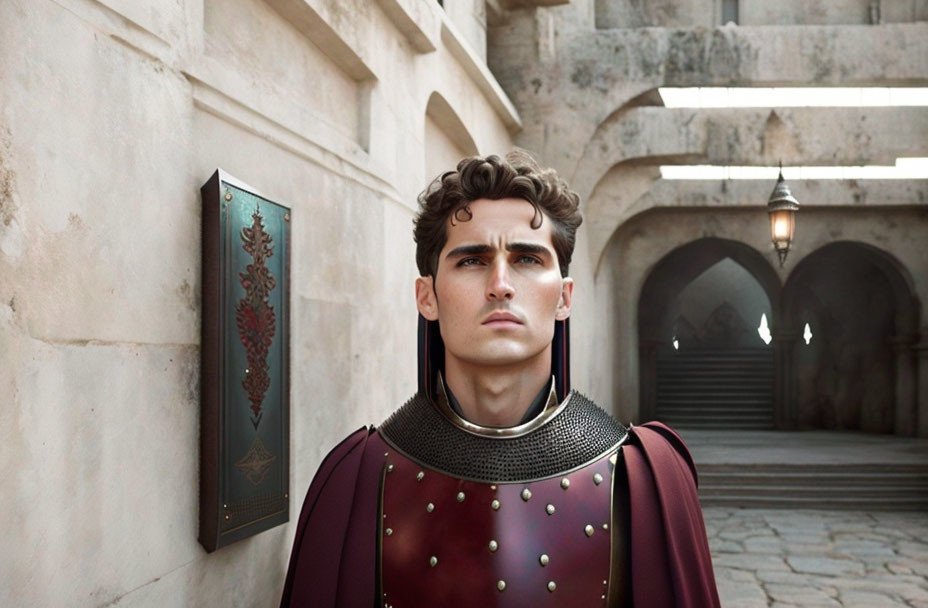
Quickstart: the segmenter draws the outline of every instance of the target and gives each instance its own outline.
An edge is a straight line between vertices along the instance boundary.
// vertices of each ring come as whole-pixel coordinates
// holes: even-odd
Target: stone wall
[[[5,485],[0,500],[0,604],[23,606],[276,606],[279,598],[300,502],[323,455],[350,431],[381,420],[415,391],[415,270],[411,229],[415,199],[436,167],[425,165],[428,158],[452,159],[462,152],[507,152],[520,118],[480,60],[484,51],[455,27],[437,3],[421,1],[219,0],[14,0],[0,4],[0,380],[0,470]],[[291,523],[208,554],[197,544],[200,296],[200,187],[218,166],[292,208],[292,270]]]
[[[736,25],[842,25],[911,22],[928,20],[928,4],[923,0],[832,0],[828,2],[812,3],[796,0],[780,2],[770,2],[763,0],[661,0],[652,1],[636,0],[596,0],[596,26],[601,29],[647,27],[712,27],[733,21]]]

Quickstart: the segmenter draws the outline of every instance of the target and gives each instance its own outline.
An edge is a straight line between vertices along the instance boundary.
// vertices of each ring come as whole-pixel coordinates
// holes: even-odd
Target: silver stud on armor
[[[593,480],[596,485],[600,485],[602,483],[603,479],[602,475],[598,473],[594,473]]]
[[[561,488],[565,490],[569,489],[570,484],[570,480],[567,478],[563,478],[560,483]]]
[[[549,556],[546,554],[542,554],[539,559],[541,566],[545,566],[548,565],[549,561]]]
[[[392,463],[387,465],[387,472],[391,472],[394,470],[394,466]]]
[[[556,583],[553,581],[549,581],[547,585],[547,590],[548,588],[549,592],[554,592],[556,589]]]
[[[521,493],[521,497],[524,501],[528,501],[531,497],[532,495],[531,491],[527,488],[524,488]]]
[[[499,510],[501,505],[500,501],[496,499],[494,499],[491,503],[491,508],[494,510]]]
[[[503,580],[499,580],[497,583],[497,589],[501,592],[505,590],[506,586],[506,582]]]
[[[602,526],[603,530],[608,530],[609,528],[609,527],[608,523],[604,523]]]
[[[437,565],[438,561],[437,557],[435,556],[431,556],[429,560],[429,563],[431,567],[435,567]]]
[[[553,515],[555,511],[555,507],[551,504],[547,504],[545,509],[547,514],[549,515]]]
[[[495,485],[490,485],[490,489],[493,491],[496,491],[497,489],[497,485],[493,484]]]
[[[424,473],[423,471],[419,471],[416,477],[417,481],[421,481],[424,477]]]
[[[426,507],[426,511],[430,513],[434,511],[435,507],[433,503],[428,503]]]
[[[588,524],[589,525],[586,525],[584,529],[584,534],[585,532],[586,536],[591,537],[595,531],[593,526]]]
[[[460,503],[464,501],[465,499],[465,493],[463,492],[459,492],[456,497],[458,503],[459,502]]]
[[[495,540],[490,540],[488,547],[491,552],[493,552],[497,551],[498,547],[498,542]]]
[[[393,532],[392,528],[386,528],[385,531],[386,536],[391,536]]]

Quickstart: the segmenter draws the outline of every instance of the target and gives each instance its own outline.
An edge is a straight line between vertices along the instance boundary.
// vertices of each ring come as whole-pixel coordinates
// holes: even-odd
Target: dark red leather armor
[[[567,473],[524,483],[489,483],[466,480],[424,467],[394,448],[385,453],[380,535],[381,557],[380,568],[383,605],[395,608],[430,606],[562,606],[566,607],[603,606],[606,602],[611,564],[612,487],[615,451]]]

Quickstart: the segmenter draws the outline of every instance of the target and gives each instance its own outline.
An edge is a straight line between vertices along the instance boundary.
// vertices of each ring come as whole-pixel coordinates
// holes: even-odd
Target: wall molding
[[[201,57],[196,65],[182,71],[191,85],[191,93],[195,107],[263,139],[334,174],[350,180],[410,210],[416,209],[413,204],[403,199],[394,187],[382,177],[386,172],[359,144],[332,127],[330,123],[307,108],[280,100],[267,104],[262,103],[259,95],[249,95],[251,88],[238,75],[212,59]]]
[[[486,98],[494,110],[504,123],[510,134],[514,134],[522,129],[522,122],[517,110],[485,63],[470,46],[463,37],[455,28],[446,14],[441,10],[441,39],[447,49],[463,68]]]
[[[440,18],[433,7],[434,2],[425,3],[420,0],[377,0],[380,7],[397,29],[403,34],[414,49],[421,54],[435,52],[440,36]]]

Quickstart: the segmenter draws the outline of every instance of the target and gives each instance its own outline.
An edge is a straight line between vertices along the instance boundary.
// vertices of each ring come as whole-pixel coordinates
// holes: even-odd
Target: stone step
[[[773,509],[806,509],[829,510],[882,511],[928,511],[928,500],[921,498],[908,498],[868,500],[855,497],[843,498],[835,498],[825,501],[818,498],[794,498],[787,496],[775,498],[764,497],[718,496],[707,497],[703,499],[701,495],[700,500],[702,507],[754,508]]]
[[[928,464],[837,463],[833,464],[798,463],[731,464],[698,464],[700,500],[704,506],[787,508],[906,510],[919,509],[928,510]]]
[[[843,486],[824,484],[816,488],[810,487],[800,488],[776,485],[747,485],[738,487],[732,486],[704,486],[701,482],[699,490],[700,496],[712,497],[718,496],[777,497],[784,496],[790,498],[819,498],[823,500],[829,500],[835,497],[857,497],[862,499],[893,498],[921,498],[928,501],[925,487],[917,486],[912,487],[902,486],[869,487],[865,489],[854,485],[847,485]]]
[[[770,396],[773,391],[762,391],[734,390],[726,391],[715,389],[704,389],[699,391],[691,390],[687,391],[683,390],[676,390],[672,391],[664,390],[658,390],[657,396],[672,399],[678,399],[691,398],[696,401],[704,403],[708,400],[715,399],[733,401],[744,399],[758,399]]]
[[[774,426],[773,422],[765,423],[736,420],[734,421],[718,421],[674,423],[671,425],[675,428],[686,430],[713,430],[728,431],[751,430],[756,431],[769,430],[773,430]]]
[[[710,372],[720,370],[741,370],[752,371],[758,373],[772,373],[773,362],[761,362],[747,361],[736,359],[729,360],[705,361],[657,361],[657,368],[660,372],[669,371],[701,371]]]
[[[826,473],[822,474],[810,473],[766,472],[761,473],[751,472],[723,473],[707,471],[700,467],[699,472],[700,483],[708,484],[714,487],[738,487],[762,485],[803,488],[808,487],[819,489],[823,486],[858,487],[880,487],[887,486],[928,488],[928,475],[923,472],[901,473]]]
[[[728,401],[700,402],[689,399],[677,399],[658,402],[658,411],[695,413],[710,412],[732,412],[769,411],[771,407],[769,399],[743,399]]]
[[[695,411],[687,409],[659,408],[657,414],[657,419],[666,423],[668,421],[710,421],[716,419],[772,419],[773,415],[769,408],[741,409],[736,410],[721,408],[717,408],[709,410]]]
[[[797,462],[783,463],[699,463],[699,472],[713,475],[764,474],[784,474],[799,477],[811,477],[823,475],[839,475],[869,477],[902,475],[928,477],[928,463],[869,463],[865,462],[813,463],[801,462],[797,456]]]
[[[659,382],[657,385],[657,392],[679,392],[689,390],[694,390],[702,392],[717,392],[724,394],[739,392],[760,392],[765,393],[772,392],[774,386],[770,383],[752,382],[748,382],[729,379],[721,379],[717,380],[700,382]]]
[[[687,349],[675,351],[661,356],[663,357],[715,357],[729,355],[736,355],[748,357],[773,357],[773,348],[685,348]]]
[[[735,382],[764,385],[772,385],[774,378],[772,374],[761,374],[748,370],[719,370],[694,372],[679,370],[659,372],[658,382],[665,384],[686,384],[691,383],[704,384],[716,382]]]

